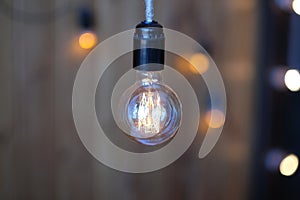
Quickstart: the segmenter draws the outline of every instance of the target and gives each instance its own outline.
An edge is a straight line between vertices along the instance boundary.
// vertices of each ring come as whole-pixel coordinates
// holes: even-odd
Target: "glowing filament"
[[[160,119],[162,115],[162,109],[160,103],[160,96],[158,92],[154,92],[148,91],[147,93],[143,93],[142,96],[141,100],[138,106],[137,119],[137,126],[138,130],[146,134],[155,134],[159,133],[161,128]]]

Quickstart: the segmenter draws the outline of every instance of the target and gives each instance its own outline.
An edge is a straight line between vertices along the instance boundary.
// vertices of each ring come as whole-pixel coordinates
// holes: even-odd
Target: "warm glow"
[[[298,167],[299,163],[298,157],[296,155],[292,154],[289,155],[282,160],[280,164],[280,173],[285,176],[289,176],[293,175],[296,171]]]
[[[299,71],[294,69],[291,69],[287,71],[284,78],[286,87],[290,90],[294,92],[299,91],[300,89],[300,75]]]
[[[224,125],[225,120],[225,116],[223,112],[218,110],[212,110],[208,112],[207,112],[205,116],[205,121],[209,127],[214,128],[219,128]]]
[[[81,34],[79,38],[79,41],[78,41],[81,48],[86,49],[90,49],[94,47],[96,45],[97,41],[97,37],[94,33],[90,32],[86,32],[82,34]]]
[[[201,53],[197,53],[193,55],[190,60],[191,64],[196,68],[196,72],[200,73],[201,74],[205,73],[208,70],[209,66],[209,60],[207,56]]]
[[[292,7],[295,13],[299,15],[300,15],[300,0],[294,0],[292,4]]]
[[[163,113],[163,111],[161,107],[160,96],[158,92],[153,92],[149,91],[147,92],[142,94],[142,98],[136,110],[138,122],[137,125],[138,130],[150,136],[154,135],[160,132],[161,130],[161,126],[160,119]]]

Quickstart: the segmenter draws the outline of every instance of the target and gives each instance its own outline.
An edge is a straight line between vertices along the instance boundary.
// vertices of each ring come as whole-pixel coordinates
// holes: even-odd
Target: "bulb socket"
[[[137,25],[134,35],[134,40],[133,63],[133,67],[135,70],[148,71],[160,71],[164,69],[165,47],[165,38],[162,25],[155,21],[149,22],[144,21]]]

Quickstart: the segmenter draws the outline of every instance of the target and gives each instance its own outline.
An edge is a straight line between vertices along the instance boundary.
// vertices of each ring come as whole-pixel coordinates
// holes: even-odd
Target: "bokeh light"
[[[215,109],[212,110],[207,112],[205,115],[204,119],[207,125],[212,128],[219,128],[224,125],[225,121],[225,116],[223,112],[219,110]]]
[[[291,69],[287,71],[284,78],[285,84],[287,88],[291,91],[296,92],[300,90],[300,75],[299,71],[294,69]]]
[[[297,155],[291,154],[287,156],[281,161],[279,169],[281,174],[285,176],[290,176],[294,174],[298,168],[299,162],[298,157],[296,156]]]
[[[208,70],[209,66],[209,60],[206,55],[205,55],[201,53],[197,53],[193,55],[192,56],[190,60],[191,64],[196,68],[195,71],[197,73],[203,74],[204,73]]]
[[[296,14],[300,15],[300,0],[294,0],[292,4],[292,8],[293,10]]]
[[[79,46],[84,49],[89,49],[93,48],[96,44],[98,40],[96,34],[95,34],[92,32],[85,32],[81,34],[78,41],[79,42]]]

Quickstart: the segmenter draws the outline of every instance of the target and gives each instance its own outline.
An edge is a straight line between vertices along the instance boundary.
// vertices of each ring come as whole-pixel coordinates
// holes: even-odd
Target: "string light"
[[[277,172],[279,171],[281,175],[288,176],[292,176],[297,170],[299,165],[299,161],[298,157],[294,154],[288,154],[284,151],[280,149],[271,149],[266,155],[265,162],[265,166],[268,171],[273,172]]]
[[[78,20],[80,28],[83,30],[78,39],[78,43],[81,48],[84,49],[91,49],[97,44],[98,40],[97,35],[93,32],[95,23],[94,15],[92,11],[92,8],[86,5],[82,6],[81,6],[78,13]]]
[[[194,54],[191,58],[191,62],[190,60],[191,64],[196,68],[195,72],[196,70],[198,73],[203,74],[208,70],[209,66],[209,60],[206,55],[205,55],[201,53],[198,53]]]
[[[294,154],[291,154],[287,156],[281,161],[279,168],[281,174],[285,176],[290,176],[294,174],[297,170],[298,169],[299,161],[298,157]]]
[[[95,34],[92,32],[85,32],[81,34],[78,40],[79,46],[84,49],[89,49],[93,48],[96,44],[98,40],[96,34]]]
[[[223,112],[219,110],[216,109],[212,109],[214,110],[209,111],[205,114],[205,118],[204,118],[207,125],[212,128],[219,128],[224,125],[225,121],[225,116]]]
[[[299,15],[300,15],[300,0],[294,0],[292,3],[292,8],[295,13]]]
[[[291,69],[287,71],[284,78],[285,84],[288,89],[293,92],[296,92],[300,90],[300,74],[298,70],[294,69]]]

